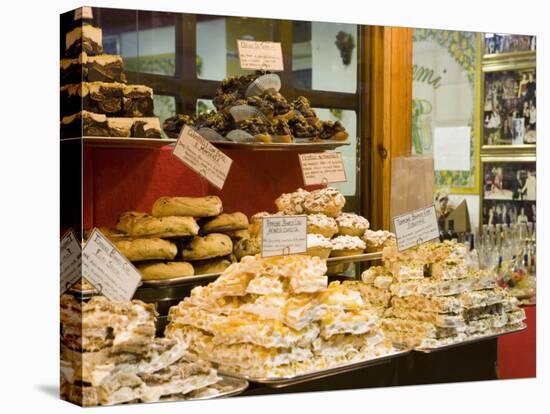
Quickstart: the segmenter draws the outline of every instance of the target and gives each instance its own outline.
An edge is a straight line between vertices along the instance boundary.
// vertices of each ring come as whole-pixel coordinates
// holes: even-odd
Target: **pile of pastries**
[[[88,24],[83,24],[65,34],[65,57],[60,61],[61,99],[61,138],[88,136],[154,138],[161,138],[160,120],[153,114],[153,89],[144,85],[127,84],[123,59],[118,55],[103,54],[102,29]]]
[[[177,115],[166,120],[163,125],[166,135],[176,139],[184,125],[197,129],[208,128],[218,134],[214,136],[206,134],[206,138],[217,140],[223,139],[240,142],[257,142],[270,143],[274,142],[291,143],[295,141],[316,141],[323,140],[345,141],[349,136],[340,121],[320,120],[306,97],[301,96],[289,103],[280,92],[280,79],[276,74],[255,72],[257,73],[225,79],[218,88],[213,101],[216,111],[192,115]]]
[[[495,274],[485,270],[469,269],[467,265],[467,248],[462,244],[446,241],[442,243],[427,243],[400,253],[395,246],[384,248],[384,265],[368,268],[361,276],[364,283],[369,286],[369,297],[375,302],[375,297],[379,298],[378,304],[387,306],[381,325],[385,334],[394,344],[414,348],[431,348],[443,346],[491,334],[496,334],[521,328],[525,317],[524,310],[518,307],[517,300],[509,295],[505,290],[498,287]]]
[[[381,308],[371,304],[361,292],[361,282],[344,283],[334,282],[328,284],[326,262],[318,257],[302,255],[290,255],[267,258],[249,256],[227,268],[215,282],[194,288],[191,295],[170,309],[164,337],[182,342],[200,358],[215,363],[220,372],[257,377],[287,377],[325,369],[343,364],[367,360],[394,352],[393,346],[380,329]]]
[[[151,214],[132,211],[121,214],[114,229],[100,227],[100,231],[111,240],[115,247],[131,261],[140,272],[144,281],[180,278],[201,274],[220,273],[236,260],[233,254],[234,244],[243,238],[248,237],[248,217],[240,212],[224,213],[221,199],[216,196],[206,196],[204,197],[161,197],[153,204]]]
[[[156,312],[154,306],[137,300],[126,302],[114,302],[100,296],[94,297],[87,303],[82,303],[70,295],[62,295],[61,300],[61,398],[85,406],[109,405],[133,402],[153,402],[169,399],[186,399],[215,394],[219,390],[221,378],[210,363],[189,358],[185,344],[172,339],[155,337]]]
[[[260,212],[252,216],[250,222],[250,240],[247,245],[260,245],[253,240],[261,238],[261,225],[263,217],[286,215],[307,215],[307,254],[324,258],[337,257],[356,255],[366,252],[380,252],[387,246],[395,245],[395,234],[385,231],[373,231],[369,229],[369,223],[367,219],[357,214],[342,211],[345,205],[346,199],[337,188],[328,187],[312,191],[307,191],[301,188],[291,193],[284,193],[275,200],[277,213]],[[332,266],[328,271],[332,273]]]

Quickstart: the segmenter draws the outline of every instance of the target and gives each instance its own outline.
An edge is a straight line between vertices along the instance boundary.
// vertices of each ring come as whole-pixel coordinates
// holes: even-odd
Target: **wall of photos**
[[[413,40],[413,154],[432,156],[435,164],[434,199],[437,208],[440,197],[449,198],[449,204],[456,207],[465,199],[467,203],[472,230],[482,224],[510,223],[520,221],[536,221],[535,189],[536,175],[536,77],[535,58],[536,38],[532,36],[416,29]]]

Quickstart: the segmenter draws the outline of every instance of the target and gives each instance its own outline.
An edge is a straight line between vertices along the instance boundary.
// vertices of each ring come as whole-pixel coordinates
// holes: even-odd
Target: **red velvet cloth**
[[[223,151],[234,160],[223,189],[219,191],[186,166],[171,153],[172,147],[167,146],[158,149],[96,148],[85,146],[84,155],[84,195],[83,214],[84,228],[88,229],[94,226],[113,226],[121,213],[129,210],[150,212],[153,203],[159,196],[187,196],[218,195],[222,199],[225,212],[242,211],[249,216],[262,210],[275,212],[274,199],[284,192],[290,192],[304,185],[297,152],[229,150]]]
[[[504,379],[536,377],[536,306],[525,306],[527,329],[521,332],[504,336],[498,338],[498,366],[499,378]]]

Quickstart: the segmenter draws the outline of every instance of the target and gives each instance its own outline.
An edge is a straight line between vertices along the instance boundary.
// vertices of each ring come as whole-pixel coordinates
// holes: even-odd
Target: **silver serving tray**
[[[209,274],[196,275],[170,279],[149,280],[143,281],[140,287],[157,287],[176,286],[199,282],[212,282],[222,273],[211,273]],[[327,264],[349,263],[371,261],[382,259],[382,253],[369,253],[351,256],[335,257],[327,259]]]
[[[155,287],[176,286],[199,282],[210,282],[215,280],[222,273],[212,273],[208,274],[196,275],[169,279],[149,280],[143,280],[140,287]]]
[[[238,395],[245,391],[248,388],[249,384],[247,380],[230,376],[220,375],[223,379],[218,383],[225,386],[231,386],[231,389],[214,395],[195,398],[190,398],[189,401],[209,400],[212,399],[224,398]]]
[[[523,323],[523,327],[516,329],[499,333],[486,335],[481,335],[467,340],[454,343],[437,347],[429,348],[421,347],[417,347],[412,350],[424,353],[430,353],[449,349],[469,344],[471,344],[511,334],[523,331],[528,327]]]
[[[389,362],[389,360],[408,354],[411,351],[407,349],[397,351],[380,357],[353,363],[341,365],[323,370],[315,371],[299,375],[284,377],[256,377],[223,372],[223,370],[218,369],[219,372],[226,376],[231,376],[247,380],[247,381],[262,384],[272,388],[280,388],[315,380],[352,371]]]
[[[370,261],[381,260],[382,258],[382,252],[376,252],[374,253],[366,253],[357,255],[337,257],[331,257],[327,259],[327,264],[336,264],[353,263]]]
[[[298,151],[321,151],[334,149],[343,146],[350,145],[350,141],[328,141],[308,142],[280,143],[270,143],[268,144],[259,142],[245,143],[226,141],[210,141],[215,147],[230,149],[241,149],[255,151],[260,151],[264,150],[271,151],[287,151],[291,150]],[[82,139],[85,144],[94,147],[121,148],[160,148],[167,145],[175,145],[178,139],[168,138],[141,138],[101,137],[88,136],[80,138],[69,138],[61,139],[61,142],[68,142]]]

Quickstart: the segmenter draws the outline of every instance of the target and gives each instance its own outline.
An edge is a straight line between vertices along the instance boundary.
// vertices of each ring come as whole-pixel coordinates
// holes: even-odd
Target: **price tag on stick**
[[[393,218],[394,225],[397,242],[398,251],[402,251],[426,242],[439,238],[439,231],[435,207],[434,205],[416,210]]]
[[[60,294],[64,293],[82,277],[82,250],[81,245],[72,229],[65,233],[60,242]]]
[[[305,186],[312,185],[325,184],[337,182],[346,182],[347,179],[341,153],[335,152],[324,152],[320,153],[315,153],[299,154],[299,159]]]
[[[131,300],[141,280],[141,276],[137,269],[116,248],[98,229],[94,229],[91,235],[85,245],[82,252],[82,265],[83,273],[89,282],[103,295],[111,300],[118,301],[127,301]]]
[[[173,151],[174,155],[190,168],[202,176],[218,189],[222,189],[232,164],[232,159],[216,148],[210,142],[188,126],[184,126],[181,132]]]
[[[262,224],[261,255],[265,257],[293,254],[306,252],[307,248],[307,216],[298,216],[270,217],[262,217]]]
[[[279,42],[265,42],[259,41],[237,40],[237,45],[241,69],[253,70],[274,71],[284,71],[281,43]]]

